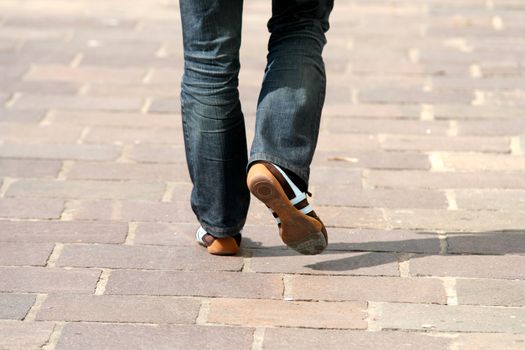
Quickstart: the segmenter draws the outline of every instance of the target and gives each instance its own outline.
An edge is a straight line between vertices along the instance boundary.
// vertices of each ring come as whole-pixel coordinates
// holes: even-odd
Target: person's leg
[[[255,137],[252,145],[248,167],[261,160],[268,161],[281,167],[296,180],[303,191],[307,191],[310,167],[317,141],[322,107],[324,102],[326,80],[322,52],[326,42],[325,33],[329,27],[328,18],[333,6],[333,0],[273,0],[272,17],[268,23],[268,28],[271,34],[268,47],[267,65],[257,108]]]
[[[244,120],[238,94],[239,51],[241,39],[242,0],[180,0],[180,6],[183,32],[184,52],[184,73],[181,86],[181,97],[183,128],[187,162],[193,186],[191,198],[191,205],[202,227],[215,237],[226,237],[238,234],[245,222],[249,204],[249,194],[245,181],[245,171],[247,163],[247,151]]]

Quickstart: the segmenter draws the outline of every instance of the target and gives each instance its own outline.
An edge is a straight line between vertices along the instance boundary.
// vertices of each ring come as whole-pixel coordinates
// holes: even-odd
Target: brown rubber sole
[[[236,255],[240,250],[240,248],[234,238],[230,237],[226,237],[222,238],[216,238],[209,246],[205,246],[207,249],[208,253],[215,255],[228,256],[232,255]]]
[[[248,174],[247,183],[249,189],[254,195],[277,214],[281,222],[280,231],[280,235],[283,242],[289,247],[302,254],[309,255],[319,254],[327,247],[327,236],[325,227],[320,221],[303,213],[292,205],[279,182],[271,172],[262,164],[254,164],[250,169]]]

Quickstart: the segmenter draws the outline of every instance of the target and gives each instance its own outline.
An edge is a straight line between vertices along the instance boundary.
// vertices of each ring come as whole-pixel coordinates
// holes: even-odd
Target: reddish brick
[[[35,296],[28,294],[8,294],[0,293],[0,319],[23,320],[29,310],[35,301]],[[0,324],[0,330],[2,327],[0,322]],[[1,340],[0,345],[1,347]]]
[[[33,65],[24,78],[26,80],[64,81],[85,82],[109,82],[128,83],[133,82],[137,83],[141,81],[145,73],[145,69],[125,69],[121,67],[117,69],[113,68],[91,67],[84,66],[79,68],[74,68],[66,66],[56,65]]]
[[[304,256],[289,250],[279,250],[259,249],[253,251],[253,257],[251,263],[251,268],[257,272],[318,274],[337,275],[372,275],[395,276],[399,275],[397,260],[396,256],[391,253],[378,253],[374,252],[366,253],[344,252],[328,252],[324,254],[313,256]]]
[[[517,172],[491,171],[493,172],[482,171],[474,172],[435,172],[413,171],[404,170],[400,171],[378,170],[371,170],[368,174],[366,181],[370,186],[377,187],[408,188],[434,188],[443,189],[466,188],[516,188],[525,189],[525,181],[522,181],[523,177],[523,173]]]
[[[37,158],[58,159],[100,160],[113,160],[117,158],[120,152],[118,147],[107,145],[66,144],[18,144],[9,143],[5,144],[0,144],[0,157],[39,159]]]
[[[317,206],[316,208],[316,212],[328,226],[330,226],[364,228],[384,228],[385,222],[381,210],[372,208],[356,208]]]
[[[128,229],[127,223],[111,222],[98,222],[52,221],[24,221],[19,220],[15,221],[0,221],[0,241],[5,242],[20,242],[43,243],[49,242],[96,243],[120,243],[124,242]]]
[[[183,145],[174,146],[170,146],[146,145],[148,144],[140,145],[140,144],[134,146],[129,157],[133,160],[140,162],[147,162],[174,163],[178,163],[185,162],[185,154]]]
[[[180,200],[171,203],[142,201],[128,201],[98,200],[84,200],[78,201],[68,201],[68,208],[70,209],[74,219],[87,220],[106,220],[129,221],[145,221],[184,222],[189,223],[196,222],[194,213],[192,211],[188,200]]]
[[[14,103],[13,108],[17,110],[25,110],[58,109],[70,110],[107,111],[140,111],[143,104],[142,98],[130,97],[105,97],[83,96],[61,95],[24,94]]]
[[[248,326],[273,326],[296,327],[335,328],[366,329],[366,303],[362,302],[295,302],[276,300],[232,299],[212,299],[207,321],[213,323]]]
[[[48,118],[53,124],[67,124],[69,123],[77,125],[95,126],[134,127],[177,127],[181,124],[180,115],[175,116],[171,115],[155,114],[130,113],[122,112],[108,112],[100,111],[56,110],[51,112]]]
[[[422,304],[385,303],[381,305],[381,315],[379,323],[382,329],[427,330],[459,332],[498,332],[523,333],[524,329],[525,311],[523,308],[507,308],[480,306],[468,306],[462,305],[458,306]],[[403,314],[403,318],[398,316]]]
[[[100,270],[88,269],[65,269],[42,267],[0,267],[0,275],[3,277],[0,280],[0,291],[5,292],[53,293],[93,293],[100,274]]]
[[[457,210],[453,211],[428,209],[414,209],[396,210],[386,209],[385,213],[387,220],[391,227],[403,229],[441,230],[452,231],[490,231],[513,230],[525,226],[525,217],[520,212],[514,211],[503,211],[481,210],[475,211]]]
[[[473,99],[473,95],[471,91],[465,89],[461,90],[441,89],[442,90],[425,91],[420,87],[419,89],[403,87],[397,87],[393,90],[392,86],[384,87],[379,87],[364,88],[359,91],[359,101],[366,103],[417,103],[448,103],[452,104],[456,103],[461,104],[467,104]]]
[[[4,242],[0,247],[0,265],[8,266],[17,265],[29,265],[44,266],[55,245],[51,244],[31,243],[10,243]]]
[[[123,181],[119,182],[113,181],[69,180],[65,181],[61,180],[23,179],[11,184],[5,196],[26,197],[44,197],[67,198],[105,199],[127,199],[158,200],[162,199],[165,189],[165,185],[158,182],[147,182]]]
[[[9,321],[0,321],[0,349],[7,349],[34,350],[41,349],[46,344],[54,328],[54,324],[50,322],[31,322]]]
[[[436,279],[422,278],[405,278],[354,276],[318,276],[296,275],[292,277],[292,284],[290,289],[295,300],[323,300],[334,301],[351,300],[374,301],[429,303],[445,304],[447,299],[442,282]]]
[[[180,95],[180,85],[174,83],[170,84],[117,84],[91,83],[87,94],[94,96],[130,96],[143,97],[147,96],[156,97],[165,97],[178,98]],[[148,65],[152,64],[152,57],[148,57]],[[89,56],[85,56],[85,60],[89,60]],[[108,60],[112,58],[112,56],[107,56]],[[172,65],[173,63],[170,59],[169,64]],[[174,120],[171,116],[170,119]],[[125,57],[129,59],[129,56]]]
[[[0,176],[17,177],[56,177],[58,174],[62,166],[62,162],[50,160],[39,160],[33,159],[29,160],[23,159],[0,159]]]
[[[32,125],[25,123],[0,123],[0,134],[5,142],[22,143],[75,143],[81,135],[82,127],[75,126],[59,125],[50,126]]]
[[[249,349],[252,342],[253,328],[219,327],[180,325],[162,325],[158,326],[150,325],[112,324],[82,323],[70,323],[65,326],[56,348],[58,350],[72,349],[89,350],[94,348],[102,350],[111,350],[124,347],[129,348],[152,349],[163,349],[176,347],[181,349],[194,348],[203,349],[213,344],[213,348],[219,350],[231,350],[233,338],[236,347],[240,349]]]
[[[100,162],[75,162],[72,169],[67,174],[68,179],[86,179],[109,180],[126,180],[149,181],[162,181],[185,182],[189,182],[190,180],[186,164],[138,164],[122,163]]]
[[[161,269],[179,270],[214,271],[228,270],[237,271],[241,269],[243,265],[243,261],[242,257],[220,257],[209,254],[205,250],[196,244],[192,247],[145,246],[88,244],[90,245],[66,245],[63,250],[57,264],[63,266],[97,267],[118,268]]]
[[[303,329],[286,328],[267,328],[265,331],[264,342],[264,349],[273,350],[318,349],[322,348],[335,350],[358,349],[381,349],[402,350],[418,349],[439,350],[446,349],[451,340],[445,337],[439,337],[422,333],[397,331],[379,332],[348,330]]]
[[[525,157],[513,155],[493,154],[482,154],[460,153],[445,153],[441,155],[443,163],[446,168],[464,171],[521,171],[525,170]]]
[[[467,334],[459,334],[457,338],[452,341],[451,348],[455,348],[468,350],[485,349],[495,349],[518,350],[523,349],[523,345],[525,342],[525,334],[497,333],[487,333],[483,334],[469,333]]]
[[[233,298],[252,298],[281,299],[283,291],[283,284],[281,275],[232,272],[210,272],[158,271],[116,270],[111,273],[106,289],[105,294],[130,294],[192,296],[224,297]]]
[[[382,141],[382,147],[386,150],[404,150],[427,151],[466,151],[487,152],[506,153],[510,152],[510,144],[509,139],[505,138],[471,137],[455,137],[433,136],[428,135],[424,136],[406,136],[386,135]]]
[[[525,306],[525,281],[515,280],[499,280],[477,279],[457,279],[456,286],[457,295],[459,304],[488,305],[515,306]]]
[[[376,136],[372,135],[343,134],[342,134],[320,133],[316,150],[349,150],[347,151],[355,150],[375,150],[379,149],[379,143]]]
[[[198,227],[198,223],[139,223],[135,232],[135,243],[138,244],[174,245],[179,246],[193,246],[196,244],[195,239],[195,232]]]
[[[447,202],[444,193],[435,191],[398,189],[400,190],[387,190],[377,189],[371,190],[367,189],[361,190],[349,190],[347,186],[330,186],[322,186],[322,191],[318,192],[314,202],[317,205],[349,206],[354,207],[389,208],[447,208]]]
[[[430,167],[428,156],[420,153],[404,152],[375,152],[357,151],[353,152],[343,151],[319,151],[314,158],[313,165],[318,166],[355,167],[354,168],[389,169],[429,169]]]
[[[132,128],[119,128],[95,127],[90,130],[85,139],[85,143],[127,143],[138,144],[142,143],[165,144],[183,145],[183,137],[181,129],[170,128],[146,128],[142,129]]]
[[[181,323],[190,324],[194,322],[198,315],[201,302],[197,299],[187,299],[174,297],[105,295],[55,295],[48,296],[36,317],[37,320],[47,320],[76,322],[80,321],[103,322],[129,322],[152,323]]]
[[[22,198],[0,198],[0,217],[5,218],[9,218],[24,219],[28,218],[35,219],[55,219],[59,218],[63,210],[64,205],[63,200],[55,199],[44,199]]]
[[[414,276],[451,276],[460,277],[483,278],[516,279],[525,279],[525,271],[522,267],[525,263],[525,256],[511,255],[449,255],[447,256],[416,256],[410,259],[410,274]]]

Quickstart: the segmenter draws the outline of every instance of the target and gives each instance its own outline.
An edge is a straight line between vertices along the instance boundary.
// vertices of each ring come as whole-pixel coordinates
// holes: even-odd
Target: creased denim
[[[309,171],[317,141],[322,107],[324,102],[326,82],[322,51],[326,41],[325,34],[329,27],[328,18],[333,6],[333,0],[272,0],[272,16],[268,23],[268,29],[271,34],[268,46],[267,64],[257,107],[255,136],[248,159],[244,120],[238,93],[239,53],[240,49],[243,0],[180,0],[184,50],[184,72],[181,85],[182,120],[187,163],[192,183],[191,206],[203,228],[216,237],[233,235],[239,232],[245,224],[250,198],[246,182],[246,171],[252,163],[258,160],[267,160],[295,173],[308,185]]]

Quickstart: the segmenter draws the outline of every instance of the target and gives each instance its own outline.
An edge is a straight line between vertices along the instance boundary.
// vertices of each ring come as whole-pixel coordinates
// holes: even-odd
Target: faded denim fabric
[[[310,166],[317,142],[322,107],[324,102],[326,82],[322,51],[326,41],[325,34],[329,27],[328,17],[333,7],[333,0],[272,0],[272,16],[268,23],[268,29],[271,34],[268,46],[267,64],[257,107],[255,136],[248,159],[244,119],[238,93],[239,53],[240,49],[243,0],[180,0],[184,49],[184,71],[181,87],[182,119],[187,162],[193,187],[191,198],[192,208],[204,230],[217,237],[222,237],[237,234],[245,224],[250,198],[246,182],[246,171],[252,163],[259,160],[268,160],[295,174],[308,184]]]

